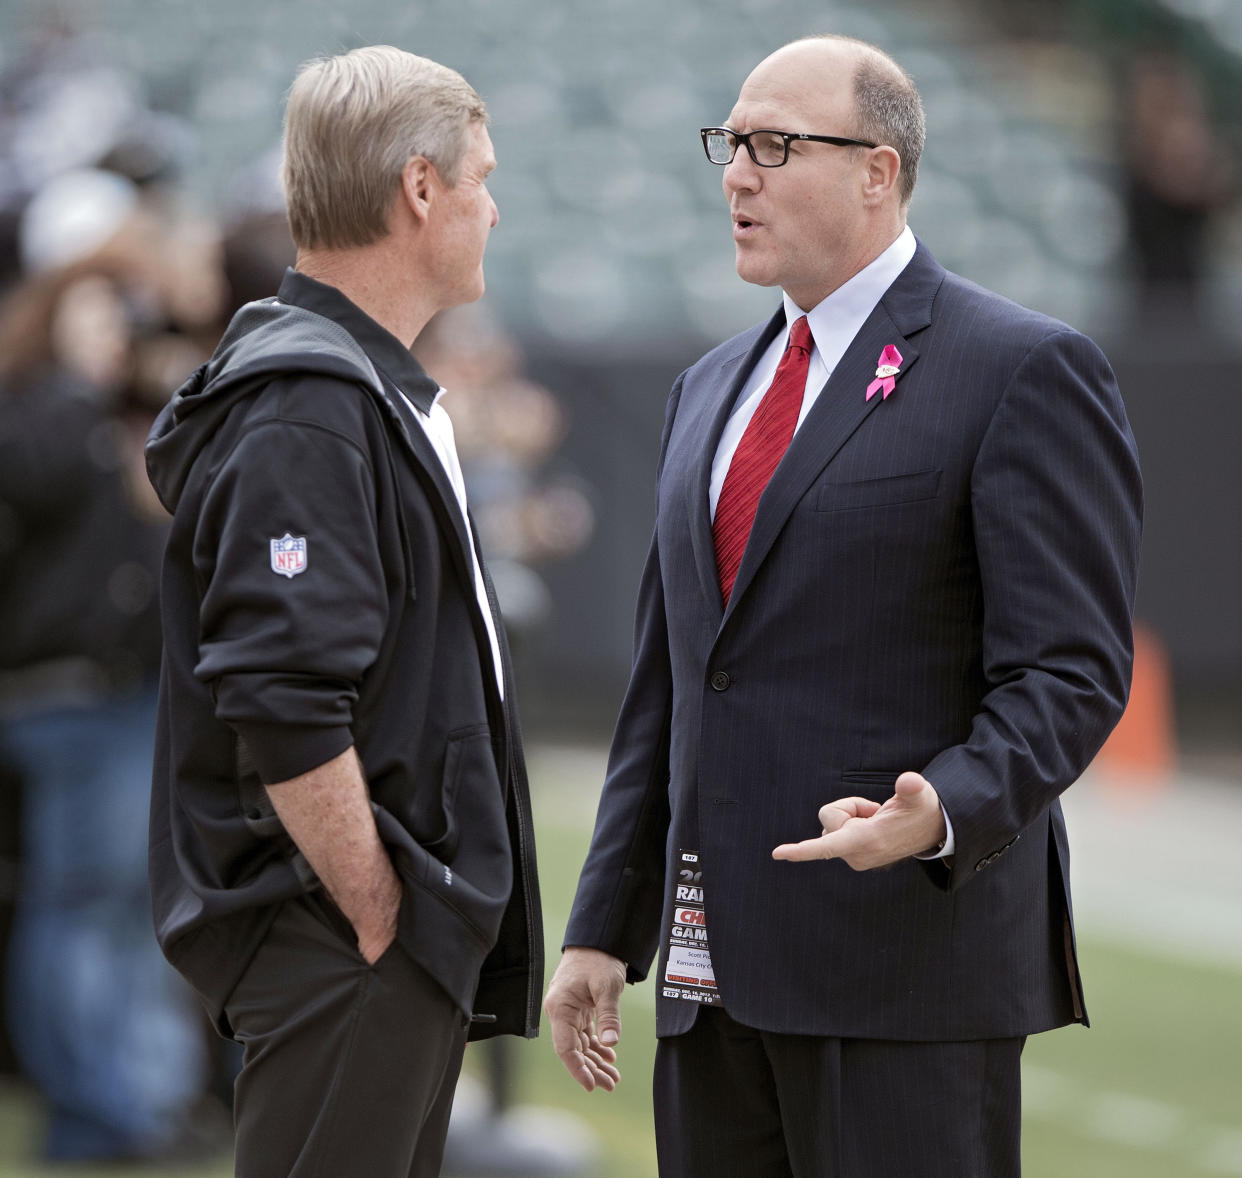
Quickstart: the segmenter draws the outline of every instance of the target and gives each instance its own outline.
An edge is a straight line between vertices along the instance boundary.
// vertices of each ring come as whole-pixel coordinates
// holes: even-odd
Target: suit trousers
[[[658,1041],[654,1079],[656,1136],[660,1178],[1017,1178],[1020,1173],[1020,1057],[1025,1038],[939,1043],[869,1040],[774,1034],[740,1025],[720,1008],[704,1007],[687,1033]]]
[[[438,1174],[469,1022],[441,988],[394,943],[372,966],[360,955],[350,922],[324,895],[316,893],[285,903],[226,1005],[227,1018],[244,1050],[243,1066],[235,1084],[236,1178],[343,1178],[349,1174],[375,1178],[429,1178]]]

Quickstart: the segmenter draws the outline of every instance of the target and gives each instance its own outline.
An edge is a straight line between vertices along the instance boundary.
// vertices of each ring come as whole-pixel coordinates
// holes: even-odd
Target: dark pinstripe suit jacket
[[[728,608],[721,611],[709,517],[707,485],[718,438],[751,365],[783,324],[783,313],[713,350],[680,377],[670,397],[661,455],[655,535],[640,587],[633,672],[616,731],[598,821],[567,929],[566,943],[599,947],[626,960],[633,981],[648,971],[670,917],[669,863],[679,847],[701,852],[711,955],[724,1005],[738,1021],[777,1032],[924,1040],[1016,1036],[1084,1018],[1070,911],[1068,846],[1058,795],[1078,777],[1119,717],[1128,689],[1142,494],[1135,448],[1111,369],[1085,336],[947,273],[921,245],[843,357],[764,493]],[[840,860],[797,865],[770,859],[777,843],[818,835],[818,807],[843,794],[885,799],[903,769],[921,770],[937,789],[956,832],[955,858],[856,873]],[[904,359],[893,395],[864,400],[884,345],[895,344]],[[658,1033],[687,1030],[694,1004],[659,997]]]

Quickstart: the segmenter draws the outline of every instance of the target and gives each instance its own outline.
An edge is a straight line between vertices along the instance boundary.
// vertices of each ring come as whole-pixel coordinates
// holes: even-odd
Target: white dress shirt
[[[746,428],[773,379],[788,343],[789,329],[796,320],[806,314],[813,339],[805,389],[795,432],[800,428],[838,363],[889,287],[911,261],[917,248],[914,236],[908,225],[888,248],[863,269],[806,313],[785,293],[786,330],[778,334],[755,365],[739,395],[736,406],[726,424],[714,456],[709,491],[710,514],[713,520],[726,473]],[[943,858],[954,854],[955,841],[951,824],[945,812],[946,832],[945,846],[932,854],[916,858]]]
[[[499,690],[503,699],[504,693],[503,665],[498,637],[476,549],[467,508],[466,487],[455,444],[455,437],[451,420],[440,402],[446,391],[442,386],[437,392],[429,414],[424,413],[401,392],[401,396],[426,434],[436,452],[456,494],[469,541],[477,598],[488,632]]]
[[[709,489],[710,512],[713,519],[726,472],[748,424],[771,383],[788,342],[789,327],[805,313],[814,342],[810,358],[806,386],[796,429],[801,425],[846,350],[887,289],[913,258],[917,242],[907,226],[891,245],[871,263],[806,313],[785,293],[786,331],[779,333],[753,368],[722,434],[714,458]]]

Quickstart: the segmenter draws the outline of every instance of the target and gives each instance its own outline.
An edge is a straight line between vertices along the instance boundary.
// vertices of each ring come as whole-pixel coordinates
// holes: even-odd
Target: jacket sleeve
[[[563,945],[598,948],[626,962],[629,982],[644,979],[658,948],[665,877],[665,846],[669,822],[669,743],[673,703],[673,688],[660,562],[657,525],[641,578],[637,602],[632,672],[615,730],[595,828],[570,915]],[[685,374],[670,396],[661,448],[661,466]]]
[[[374,476],[365,446],[337,430],[305,421],[267,420],[248,430],[220,467],[206,495],[195,535],[194,560],[202,588],[198,677],[212,686],[218,717],[236,730],[264,783],[283,781],[315,768],[353,745],[352,718],[360,681],[377,655],[387,619],[385,576],[378,543]],[[282,559],[272,546],[287,536],[305,545]]]
[[[987,867],[1082,773],[1120,717],[1128,695],[1132,662],[1132,621],[1141,528],[1142,494],[1136,449],[1112,372],[1096,345],[1075,331],[1061,330],[1043,339],[1027,353],[1009,382],[978,451],[971,479],[971,508],[984,605],[982,647],[987,689],[965,742],[941,752],[922,770],[940,794],[955,831],[956,854],[945,884],[954,889]]]

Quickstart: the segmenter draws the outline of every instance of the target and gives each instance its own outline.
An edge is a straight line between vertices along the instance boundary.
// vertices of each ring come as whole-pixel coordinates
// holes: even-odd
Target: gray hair
[[[450,187],[456,184],[469,145],[468,126],[489,119],[482,99],[459,73],[434,61],[388,46],[361,47],[347,53],[308,61],[300,68],[289,92],[285,118],[283,178],[291,236],[298,248],[346,248],[369,244],[386,236],[389,211],[404,167],[413,156],[424,156]]]
[[[853,132],[859,138],[895,149],[900,157],[899,195],[902,207],[907,206],[913,193],[925,139],[925,118],[921,98],[913,80],[894,59],[874,45],[857,39],[834,34],[826,34],[801,39],[807,41],[833,41],[852,47],[857,57],[853,81],[857,126]]]

